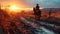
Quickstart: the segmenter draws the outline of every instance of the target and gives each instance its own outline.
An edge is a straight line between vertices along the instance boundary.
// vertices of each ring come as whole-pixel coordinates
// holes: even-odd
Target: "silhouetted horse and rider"
[[[38,8],[40,8],[38,4],[37,3],[36,7],[33,8],[34,14],[36,19],[39,20],[40,20],[41,14],[41,10]]]

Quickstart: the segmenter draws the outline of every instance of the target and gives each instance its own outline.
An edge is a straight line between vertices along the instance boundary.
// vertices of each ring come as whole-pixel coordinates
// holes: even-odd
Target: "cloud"
[[[49,7],[56,8],[60,8],[60,0],[28,0],[26,1],[32,5],[32,6],[36,4],[37,2],[40,6],[45,7]]]
[[[7,4],[13,3],[17,3],[17,4],[22,6],[25,7],[25,6],[28,7],[34,7],[37,3],[42,7],[48,8],[49,7],[56,8],[60,8],[60,0],[1,0],[3,1],[0,0],[0,3]]]

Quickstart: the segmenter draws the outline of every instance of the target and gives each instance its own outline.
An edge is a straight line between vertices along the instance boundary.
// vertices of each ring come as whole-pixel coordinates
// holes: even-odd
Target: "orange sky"
[[[25,1],[27,0],[0,0],[1,5],[5,6],[10,5],[14,5],[14,4],[18,6],[19,7],[27,8],[32,7]]]

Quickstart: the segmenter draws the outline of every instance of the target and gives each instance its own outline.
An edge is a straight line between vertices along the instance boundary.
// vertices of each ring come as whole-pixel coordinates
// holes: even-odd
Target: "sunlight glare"
[[[16,6],[10,6],[9,9],[11,11],[16,11],[20,9]]]

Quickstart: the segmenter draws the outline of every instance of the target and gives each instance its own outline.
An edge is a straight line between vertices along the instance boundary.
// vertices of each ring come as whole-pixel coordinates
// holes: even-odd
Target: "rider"
[[[34,14],[36,19],[39,20],[40,20],[41,14],[41,12],[39,8],[39,4],[38,3],[34,9],[33,7]]]

